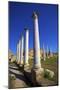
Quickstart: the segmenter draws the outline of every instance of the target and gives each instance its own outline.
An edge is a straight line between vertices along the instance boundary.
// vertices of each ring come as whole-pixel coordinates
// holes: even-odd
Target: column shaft
[[[23,64],[23,46],[24,38],[22,34],[21,41],[21,55],[20,60],[20,64]]]
[[[28,47],[29,36],[29,32],[27,28],[25,31],[26,35],[25,33],[25,46],[24,50],[25,48],[24,52],[25,50],[24,62],[25,65],[28,65],[28,50],[29,52]]]
[[[19,44],[17,44],[17,62],[18,64],[19,56]]]
[[[34,14],[34,67],[41,67],[40,58],[40,49],[39,36],[39,31],[38,22],[38,18],[36,14]]]
[[[46,59],[46,55],[44,45],[43,46],[43,56],[44,62]]]
[[[47,59],[48,57],[48,45],[47,47]]]
[[[20,63],[21,51],[21,40],[19,40],[19,63]]]

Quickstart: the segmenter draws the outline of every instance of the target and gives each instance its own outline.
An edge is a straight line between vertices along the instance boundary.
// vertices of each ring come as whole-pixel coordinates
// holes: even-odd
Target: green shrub
[[[50,76],[50,72],[49,72],[45,70],[44,71],[44,78],[46,78],[50,80],[51,80],[55,79]]]
[[[17,77],[13,74],[10,74],[9,77],[9,89],[11,89],[15,88],[16,78]]]
[[[44,76],[45,78],[49,78],[49,71],[48,73],[45,69],[44,72]]]
[[[15,80],[16,78],[16,76],[12,74],[9,76],[10,81],[11,80]]]

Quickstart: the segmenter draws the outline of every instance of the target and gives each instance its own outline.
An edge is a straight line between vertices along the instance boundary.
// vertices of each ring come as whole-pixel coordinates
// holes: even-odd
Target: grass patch
[[[58,81],[58,56],[52,56],[54,57],[46,58],[46,61],[41,60],[42,67],[46,69],[52,70],[55,74],[53,78],[53,80],[57,85]],[[50,77],[49,78],[50,80]]]

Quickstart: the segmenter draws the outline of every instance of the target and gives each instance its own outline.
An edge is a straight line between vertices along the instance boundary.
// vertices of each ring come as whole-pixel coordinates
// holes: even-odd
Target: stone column
[[[21,41],[21,53],[20,62],[20,66],[24,65],[23,64],[23,46],[24,40],[24,36],[22,34]]]
[[[20,65],[20,61],[21,53],[21,40],[19,40],[19,63]]]
[[[25,41],[24,52],[25,56],[24,54],[24,64],[25,68],[27,66],[29,66],[28,61],[28,57],[29,51],[28,53],[29,49],[29,44],[28,46],[29,40],[29,31],[26,27],[25,30]]]
[[[30,82],[31,80],[31,68],[30,70],[28,61],[29,57],[28,59],[29,51],[29,31],[26,27],[25,29],[25,37],[24,42],[25,40],[24,46],[25,44],[24,49],[24,76],[26,76],[26,77]]]
[[[40,53],[40,49],[39,36],[39,31],[38,20],[38,16],[34,11],[33,16],[34,24],[34,28],[33,32],[35,34],[33,34],[34,36],[33,40],[34,38],[34,63],[33,67],[31,71],[32,75],[32,82],[35,87],[37,82],[38,83],[40,79],[43,75],[44,70],[45,69],[41,68],[41,64]]]
[[[18,65],[19,55],[19,43],[17,43],[17,63]]]
[[[48,57],[48,47],[47,45],[47,50],[46,55],[47,53],[47,59]]]
[[[45,62],[46,58],[46,54],[45,49],[43,44],[43,59]]]
[[[34,36],[34,68],[41,68],[40,55],[40,49],[39,36],[39,31],[38,20],[38,16],[34,11],[33,15],[34,25],[34,32],[33,30]]]

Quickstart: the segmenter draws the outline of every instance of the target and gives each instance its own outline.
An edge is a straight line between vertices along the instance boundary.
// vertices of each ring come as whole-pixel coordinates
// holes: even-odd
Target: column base
[[[16,63],[19,65],[19,62]]]
[[[32,77],[32,82],[35,87],[38,83],[41,77],[43,77],[44,73],[44,69],[42,68],[36,68],[38,69],[34,68],[36,69],[33,68],[31,71]]]
[[[23,69],[22,68],[24,69],[24,65],[22,64],[21,64],[20,63],[19,68]]]
[[[40,69],[41,67],[41,65],[39,64],[34,64],[33,67],[35,69]]]
[[[44,61],[46,61],[46,58],[43,58]]]
[[[29,65],[24,65],[24,74],[27,80],[31,83],[32,81],[31,70],[29,67]]]
[[[22,64],[19,65],[19,70],[23,72],[24,68],[24,65]]]
[[[18,68],[20,64],[18,61],[17,64]]]
[[[23,67],[23,64],[18,65],[21,67]]]
[[[24,67],[24,69],[29,69],[29,64],[25,64]]]
[[[41,68],[35,69],[34,68],[31,70],[32,78],[32,82],[34,86],[40,85],[38,86],[42,85],[40,86],[44,86],[47,85],[45,86],[53,85],[54,83],[53,81],[53,84],[51,84],[51,80],[48,79],[48,77],[51,79],[53,79],[54,75],[54,72],[48,69]],[[48,75],[46,79],[45,77],[45,75]],[[49,82],[50,83],[47,82],[48,80]],[[45,81],[46,80],[46,83]]]

